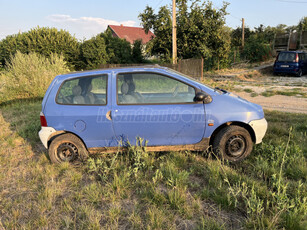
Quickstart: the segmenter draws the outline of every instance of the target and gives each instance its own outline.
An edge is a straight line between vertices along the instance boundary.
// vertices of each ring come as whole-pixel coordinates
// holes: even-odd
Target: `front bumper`
[[[256,140],[256,142],[254,143],[258,144],[262,142],[263,137],[264,137],[267,130],[268,124],[265,118],[258,120],[254,120],[250,122],[249,121],[249,125],[253,128],[255,134]]]
[[[41,141],[45,147],[46,148],[48,148],[48,142],[49,138],[52,133],[56,132],[56,130],[54,128],[50,127],[41,127],[41,129],[38,134],[39,134],[39,137]]]

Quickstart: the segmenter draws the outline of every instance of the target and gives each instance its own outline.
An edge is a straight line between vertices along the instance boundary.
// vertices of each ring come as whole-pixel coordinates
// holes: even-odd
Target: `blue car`
[[[274,64],[274,74],[293,74],[299,77],[300,77],[305,73],[307,73],[307,53],[306,53],[302,51],[281,51],[278,55]]]
[[[157,66],[138,67],[98,70],[72,73],[55,77],[45,94],[42,104],[42,110],[40,116],[42,127],[39,136],[43,144],[48,150],[51,161],[55,163],[80,161],[86,159],[90,153],[115,152],[119,150],[125,150],[128,144],[135,145],[141,138],[147,142],[147,151],[163,151],[180,150],[205,151],[210,147],[217,154],[225,159],[233,162],[242,160],[251,153],[253,145],[261,142],[267,130],[267,125],[262,107],[247,101],[225,90],[218,88],[213,89],[189,77],[170,69]]]

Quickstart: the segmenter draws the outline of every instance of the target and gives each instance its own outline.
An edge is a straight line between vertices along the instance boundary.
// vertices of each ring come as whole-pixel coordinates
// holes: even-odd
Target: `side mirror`
[[[194,99],[195,102],[200,102],[202,101],[206,104],[208,104],[212,102],[212,97],[209,95],[202,92],[198,92],[197,94],[196,92],[196,95]]]
[[[197,92],[194,98],[194,101],[201,101],[205,103],[206,104],[208,104],[212,102],[212,97],[209,95],[202,92],[198,92],[198,94]]]

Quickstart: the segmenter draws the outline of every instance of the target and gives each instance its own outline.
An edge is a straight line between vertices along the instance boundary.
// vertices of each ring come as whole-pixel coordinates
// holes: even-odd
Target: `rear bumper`
[[[300,67],[298,66],[292,66],[288,68],[274,67],[274,73],[282,73],[293,74],[297,74],[298,70],[299,72]]]
[[[262,142],[263,137],[264,137],[267,130],[268,124],[265,118],[258,120],[254,120],[250,122],[249,121],[249,125],[253,128],[255,135],[256,139],[255,143],[258,144]]]
[[[50,127],[41,127],[41,129],[38,134],[39,134],[39,137],[42,143],[45,147],[46,148],[48,148],[48,142],[49,138],[52,133],[56,132],[56,130],[54,128]]]

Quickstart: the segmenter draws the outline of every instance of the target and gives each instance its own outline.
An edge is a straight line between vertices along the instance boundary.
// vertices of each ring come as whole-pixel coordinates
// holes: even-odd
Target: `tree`
[[[103,37],[98,35],[98,36],[94,37],[89,40],[84,41],[81,45],[80,50],[81,48],[81,57],[83,65],[80,67],[90,69],[99,67],[99,65],[107,63],[109,59],[106,49],[105,41]]]
[[[64,30],[59,30],[55,28],[50,28],[44,27],[42,28],[38,27],[26,32],[8,36],[0,42],[0,62],[3,66],[9,60],[11,55],[13,55],[18,51],[27,54],[33,52],[41,54],[48,57],[53,53],[55,53],[63,56],[70,66],[73,66],[77,64],[79,57],[79,41],[68,32]]]
[[[178,57],[182,58],[203,57],[207,60],[218,60],[213,65],[218,66],[219,59],[220,60],[227,58],[230,50],[230,38],[228,29],[225,26],[225,20],[227,4],[225,3],[221,9],[214,9],[211,1],[205,1],[201,4],[199,0],[193,0],[190,5],[187,0],[177,0],[177,8],[178,8],[176,17],[177,23],[177,31]],[[145,31],[152,29],[156,36],[152,41],[152,54],[161,56],[164,61],[171,61],[172,39],[172,29],[171,12],[169,8],[165,6],[161,7],[158,13],[156,15],[151,7],[147,6],[145,10],[139,16]]]
[[[151,54],[160,56],[163,61],[170,62],[172,55],[172,26],[171,11],[165,6],[160,7],[158,14],[154,14],[154,11],[151,7],[147,6],[143,12],[139,16],[146,33],[151,29],[154,30],[156,37],[150,41],[149,47],[152,47]]]
[[[133,62],[136,63],[143,63],[144,61],[144,59],[142,49],[142,40],[135,40],[133,44],[132,53]]]
[[[238,47],[242,46],[242,27],[237,27],[236,29],[232,30],[231,35],[231,42],[232,46],[234,46]],[[245,27],[244,30],[244,35],[245,39],[248,39],[253,33],[249,27]]]
[[[109,59],[108,57],[109,63],[116,64],[122,64],[131,63],[133,62],[131,44],[124,39],[122,39],[115,37],[113,37],[111,31],[107,30],[105,32],[98,35],[99,36],[100,36],[104,39],[106,46],[106,50],[109,57]]]
[[[298,26],[300,32],[301,31],[307,31],[307,17],[305,17],[301,19]]]

